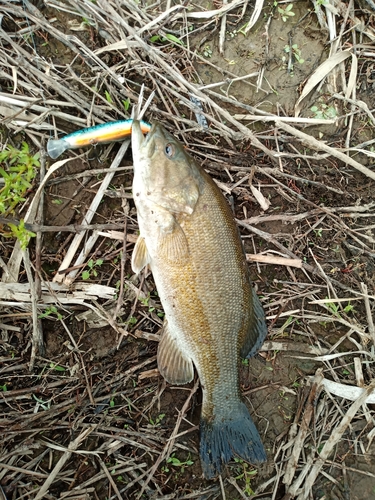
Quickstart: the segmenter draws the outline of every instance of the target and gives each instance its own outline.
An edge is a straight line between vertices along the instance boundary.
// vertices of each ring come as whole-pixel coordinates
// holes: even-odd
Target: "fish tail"
[[[70,146],[68,142],[63,139],[49,139],[47,143],[47,151],[49,155],[52,159],[56,159],[59,156],[65,151],[70,148]]]
[[[224,465],[235,455],[244,460],[251,463],[256,463],[265,462],[267,458],[260,436],[246,406],[241,400],[235,405],[231,404],[227,416],[217,416],[209,420],[202,417],[200,425],[200,453],[202,469],[205,478],[210,479],[215,477],[220,474]]]

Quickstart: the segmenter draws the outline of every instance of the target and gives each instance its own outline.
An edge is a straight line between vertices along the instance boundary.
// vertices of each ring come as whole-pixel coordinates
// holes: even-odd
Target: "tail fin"
[[[59,156],[70,147],[69,143],[63,139],[49,139],[47,143],[47,151],[49,155],[52,159],[56,159]]]
[[[225,464],[235,455],[251,463],[256,463],[265,462],[267,458],[260,436],[246,406],[243,402],[239,401],[235,406],[232,406],[226,418],[216,416],[211,422],[202,416],[200,426],[200,453],[202,469],[205,478],[210,479],[221,473],[222,467]]]

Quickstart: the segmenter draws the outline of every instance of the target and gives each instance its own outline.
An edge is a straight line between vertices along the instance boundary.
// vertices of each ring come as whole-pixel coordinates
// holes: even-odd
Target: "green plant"
[[[299,64],[304,64],[304,60],[301,55],[301,50],[299,49],[297,44],[292,44],[294,45],[285,45],[284,48],[284,52],[289,55],[283,55],[282,57],[282,61],[284,69],[287,69],[288,72],[292,77],[294,73],[294,64],[296,60]]]
[[[237,36],[238,32],[237,30],[232,30],[234,31],[227,31],[226,33],[227,39],[230,39],[228,40],[235,38]],[[244,30],[248,23],[242,28]],[[243,30],[241,33],[244,34]]]
[[[345,307],[343,310],[345,313],[355,312],[354,307],[354,306],[350,304],[350,301]]]
[[[10,223],[8,225],[11,231],[9,232],[4,232],[3,235],[5,237],[13,237],[17,238],[20,242],[21,248],[25,250],[31,238],[36,236],[36,234],[26,228],[25,229],[25,224],[23,219],[21,219],[19,224],[17,225]]]
[[[49,305],[45,310],[45,311],[38,316],[41,319],[48,317],[54,316],[55,315],[58,320],[61,320],[63,317],[58,311],[56,307],[52,305]]]
[[[108,103],[109,102],[111,105],[113,102],[112,98],[109,92],[105,90],[105,97]]]
[[[284,390],[280,391],[279,394],[280,398],[285,400],[287,401],[289,399]]]
[[[175,458],[175,454],[172,454],[167,460],[167,464],[169,464],[174,467],[179,467],[182,474],[184,471],[185,467],[192,465],[193,465],[194,462],[190,459],[190,455],[188,455],[188,457],[186,461],[180,461],[176,456]],[[162,472],[169,472],[169,470],[168,466],[164,466],[163,468],[162,466]]]
[[[147,296],[143,298],[141,297],[139,297],[139,301],[145,306],[148,307],[149,305],[150,296],[150,292],[148,292]]]
[[[101,266],[103,263],[103,259],[98,259],[95,261],[91,258],[87,264],[87,266],[89,269],[82,272],[82,279],[85,280],[89,279],[91,276],[97,277],[98,273],[96,268]]]
[[[137,318],[133,316],[132,316],[128,319],[127,323],[131,326],[134,326],[137,322]]]
[[[299,49],[297,44],[293,44],[292,46],[286,45],[285,45],[284,50],[288,55],[291,51],[292,53],[292,54],[298,63],[302,64],[304,63],[304,59],[301,56],[301,50]]]
[[[152,426],[156,427],[160,426],[160,424],[164,418],[165,416],[165,414],[159,414],[154,420],[150,417],[149,421]]]
[[[155,35],[150,38],[150,42],[152,43],[159,42],[164,43],[170,41],[183,46],[185,45],[184,42],[175,36],[171,34],[167,33],[165,36]]]
[[[33,394],[32,396],[34,399],[42,409],[46,411],[50,409],[51,404],[51,400],[45,401],[44,401],[40,399],[36,396]]]
[[[234,478],[237,480],[242,479],[245,481],[245,486],[244,491],[245,495],[250,496],[255,494],[251,487],[251,481],[253,477],[257,474],[257,470],[249,468],[249,464],[245,462],[241,459],[235,457],[234,460],[238,464],[235,470],[238,475]]]
[[[318,119],[332,119],[336,118],[337,114],[336,110],[334,106],[329,106],[321,102],[318,102],[318,105],[314,105],[309,109],[314,113],[314,117]]]
[[[286,412],[289,410],[287,410],[280,405],[277,408],[284,419],[286,421],[290,421],[292,419],[292,415],[289,413]]]
[[[340,305],[332,302],[326,302],[325,304],[329,310],[334,316],[339,317],[340,317]],[[349,301],[347,305],[341,311],[347,314],[351,312],[356,312],[354,311],[354,307]],[[328,299],[328,297],[325,298]]]
[[[324,305],[326,305],[330,312],[334,315],[338,317],[340,317],[339,312],[339,305],[332,302],[328,302]],[[328,299],[328,297],[325,298]]]
[[[128,111],[130,106],[130,98],[128,97],[127,99],[122,101],[125,111]]]
[[[4,385],[0,385],[0,390],[4,392],[8,391],[7,390],[7,387],[5,383]]]
[[[36,173],[36,167],[40,167],[39,158],[39,153],[31,156],[27,143],[23,141],[21,151],[13,147],[9,146],[0,153],[0,175],[3,177],[5,184],[0,190],[0,214],[7,214],[11,213],[19,202],[25,201],[24,194],[32,187],[31,182],[35,177]]]
[[[51,362],[49,366],[50,368],[50,369],[61,372],[65,372],[67,370],[63,367],[58,365],[58,364]]]
[[[25,195],[32,186],[31,182],[36,177],[36,169],[40,166],[39,157],[39,153],[33,155],[30,153],[28,144],[23,142],[20,150],[12,146],[7,146],[7,148],[0,152],[0,176],[4,179],[4,184],[0,189],[0,214],[8,215],[13,212],[19,203],[25,201]],[[29,241],[35,234],[25,228],[23,219],[19,225],[8,224],[11,233],[3,233],[7,237],[15,237],[20,240],[22,248],[26,248]]]
[[[287,318],[279,330],[279,336],[283,337],[282,336],[284,335],[282,335],[289,326],[294,323],[298,324],[298,320],[297,320],[292,316],[288,316]]]
[[[323,450],[325,443],[326,442],[324,442],[320,444],[317,449],[318,453],[319,453]]]
[[[211,58],[213,53],[212,49],[211,49],[210,45],[207,45],[203,48],[202,55],[207,58]]]
[[[285,22],[291,17],[295,16],[295,14],[292,10],[293,8],[293,4],[289,4],[284,8],[277,6],[277,11],[278,9],[279,14],[281,14],[281,17],[284,23]],[[275,2],[276,4],[277,5],[277,2]]]
[[[147,297],[139,297],[139,301],[144,305],[142,306],[148,307],[148,310],[150,313],[155,312],[160,318],[164,318],[164,313],[162,310],[158,309],[155,307],[150,305],[149,303],[151,298],[150,293],[148,293]]]

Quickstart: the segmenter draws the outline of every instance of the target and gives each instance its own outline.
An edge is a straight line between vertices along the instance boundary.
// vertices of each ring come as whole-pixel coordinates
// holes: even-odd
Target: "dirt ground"
[[[127,118],[143,83],[146,99],[154,89],[158,89],[145,118],[164,122],[219,184],[234,209],[247,255],[259,253],[301,261],[301,266],[249,261],[253,281],[266,313],[269,335],[259,353],[241,366],[241,390],[266,447],[268,462],[256,467],[237,459],[230,462],[220,480],[204,481],[199,460],[199,423],[201,396],[197,380],[186,386],[173,387],[165,383],[156,370],[157,342],[164,314],[150,273],[137,278],[131,271],[130,259],[137,231],[136,212],[131,198],[132,170],[131,149],[127,150],[119,166],[127,168],[115,174],[91,222],[102,232],[107,226],[128,235],[127,241],[101,235],[77,272],[75,281],[112,287],[112,298],[99,296],[54,302],[55,310],[40,301],[39,312],[45,347],[32,358],[33,325],[31,304],[13,298],[0,287],[0,426],[4,439],[0,446],[0,495],[7,499],[37,498],[51,474],[53,479],[42,498],[133,499],[244,498],[337,500],[375,499],[374,405],[363,403],[339,433],[354,402],[313,385],[319,375],[345,386],[366,386],[374,381],[374,351],[375,239],[374,180],[336,157],[317,150],[263,118],[268,114],[294,118],[296,104],[310,75],[330,56],[330,29],[320,25],[312,2],[265,3],[259,20],[245,36],[244,28],[255,6],[242,4],[227,13],[223,54],[219,49],[220,14],[208,19],[167,17],[140,34],[149,48],[166,53],[184,79],[182,83],[166,73],[117,19],[113,7],[137,30],[176,4],[141,2],[50,2],[0,5],[3,68],[0,73],[0,94],[38,98],[38,103],[87,120],[87,124]],[[298,129],[340,152],[349,152],[349,156],[374,173],[375,46],[375,14],[370,4],[332,4],[342,49],[356,54],[357,68],[355,90],[348,101],[344,97],[353,66],[346,60],[303,100],[300,118],[336,119],[336,123],[310,123]],[[117,144],[64,153],[70,160],[51,176],[44,189],[42,226],[59,226],[55,231],[42,230],[39,251],[34,237],[29,244],[30,260],[40,280],[51,284],[76,234],[65,227],[81,223],[121,145]],[[33,151],[42,150],[53,131],[18,130],[8,123],[1,126],[2,148],[27,141]],[[196,121],[199,109],[190,106],[187,81],[207,95],[207,102],[200,98],[210,129],[201,129]],[[270,156],[214,107],[212,101],[232,116],[257,114],[258,120],[237,119],[274,155]],[[4,277],[16,243],[0,235],[0,262]],[[81,127],[52,113],[49,123],[63,135]],[[40,184],[37,176],[24,204],[6,217],[22,219]],[[226,2],[187,2],[189,11],[219,10]],[[326,458],[318,457],[334,435],[340,437]],[[126,38],[128,45],[111,51],[94,52]],[[249,183],[270,203],[267,210],[259,204]],[[123,94],[104,65],[122,76]],[[22,264],[17,282],[29,283],[26,265]],[[37,60],[41,74],[27,73]],[[70,284],[65,297],[79,289]],[[314,6],[325,16],[322,1]],[[44,156],[47,169],[55,162]],[[173,43],[171,34],[185,44]],[[323,461],[315,476],[309,474]]]

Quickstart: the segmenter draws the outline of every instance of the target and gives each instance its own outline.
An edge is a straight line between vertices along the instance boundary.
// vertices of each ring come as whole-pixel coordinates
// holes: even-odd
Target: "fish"
[[[222,472],[224,466],[234,455],[251,463],[266,462],[266,453],[259,433],[241,396],[239,374],[241,359],[253,356],[261,346],[267,333],[264,313],[259,299],[252,286],[240,235],[230,206],[213,180],[187,152],[182,144],[159,123],[153,123],[145,138],[140,122],[134,121],[132,128],[132,150],[134,170],[133,195],[139,226],[139,235],[132,254],[131,262],[133,272],[140,273],[147,264],[152,272],[165,315],[157,356],[158,369],[167,382],[175,385],[186,384],[194,379],[194,366],[199,376],[203,396],[200,423],[200,459],[204,477],[212,479]]]
[[[95,126],[78,130],[59,139],[49,139],[47,143],[47,152],[52,159],[56,159],[66,150],[79,148],[84,146],[100,144],[104,144],[112,142],[120,141],[131,135],[131,131],[133,119],[128,119],[100,124]],[[140,121],[142,132],[147,133],[151,127],[146,121]]]

